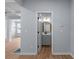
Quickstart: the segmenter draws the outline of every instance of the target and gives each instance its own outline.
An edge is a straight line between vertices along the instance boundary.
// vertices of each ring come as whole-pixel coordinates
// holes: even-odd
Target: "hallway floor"
[[[33,56],[32,54],[32,56],[20,55],[15,54],[14,52],[16,49],[17,48],[21,47],[20,46],[20,40],[22,39],[19,38],[14,39],[12,42],[7,42],[5,46],[7,47],[5,47],[6,49],[5,54],[5,58],[8,59],[73,59],[71,56],[67,55],[51,55],[51,51],[49,47],[43,47],[41,51],[38,55]]]

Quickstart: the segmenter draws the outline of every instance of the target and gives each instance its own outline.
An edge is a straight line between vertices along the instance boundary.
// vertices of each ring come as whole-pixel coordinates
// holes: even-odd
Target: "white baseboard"
[[[73,59],[74,57],[75,56],[71,53],[54,53],[51,55],[70,55]]]
[[[73,59],[74,57],[74,56],[71,52],[70,56],[71,55]]]
[[[72,53],[54,53],[51,55],[69,55],[73,57],[71,58],[74,58],[74,54],[73,56]],[[29,53],[22,52],[18,53],[15,54],[19,55],[37,55],[37,53]]]
[[[53,53],[53,55],[70,55],[72,53]]]
[[[31,53],[20,52],[15,54],[19,55],[37,55],[37,53]]]

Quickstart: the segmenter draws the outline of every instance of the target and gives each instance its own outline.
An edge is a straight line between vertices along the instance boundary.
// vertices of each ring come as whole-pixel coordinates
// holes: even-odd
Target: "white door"
[[[37,24],[37,42],[38,46],[37,44],[38,52],[39,53],[41,49],[41,37],[42,29],[42,25],[40,21],[38,19]]]

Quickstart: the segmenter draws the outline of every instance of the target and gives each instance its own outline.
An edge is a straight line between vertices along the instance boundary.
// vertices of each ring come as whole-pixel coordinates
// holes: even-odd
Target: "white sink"
[[[52,34],[50,33],[45,34],[43,31],[42,35],[50,35]]]

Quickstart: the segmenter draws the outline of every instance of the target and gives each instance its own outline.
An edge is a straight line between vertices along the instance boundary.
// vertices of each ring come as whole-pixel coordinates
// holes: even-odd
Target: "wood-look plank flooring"
[[[5,46],[6,46],[5,49],[6,47],[5,55],[5,59],[74,59],[69,55],[51,55],[51,52],[50,47],[43,47],[39,54],[34,56],[34,55],[29,56],[25,55],[18,55],[14,53],[15,49],[20,47],[20,39],[15,39],[11,42],[7,42]]]

